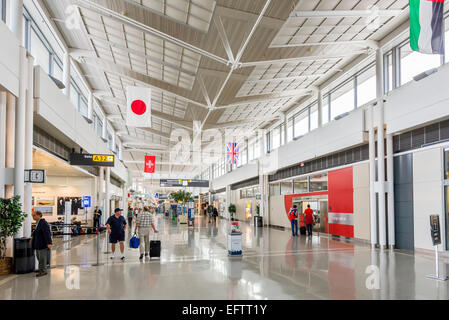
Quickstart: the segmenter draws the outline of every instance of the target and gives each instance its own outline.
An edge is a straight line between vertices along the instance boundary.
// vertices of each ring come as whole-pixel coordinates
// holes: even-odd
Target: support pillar
[[[71,91],[70,82],[70,71],[71,67],[70,62],[70,56],[68,52],[67,51],[64,55],[63,60],[63,83],[65,87],[63,91],[64,94],[68,97],[70,97],[70,89]]]
[[[232,186],[228,185],[226,187],[226,206],[225,210],[226,214],[226,218],[230,220],[230,213],[228,212],[228,208],[231,203],[231,187]]]
[[[394,163],[393,142],[393,138],[392,134],[387,134],[387,178],[389,187],[388,190],[388,242],[390,249],[394,249],[395,245],[395,213],[394,204],[395,200],[394,189]]]
[[[19,85],[19,96],[17,100],[15,120],[15,145],[14,154],[15,152],[14,161],[14,196],[19,196],[22,207],[24,210],[24,180],[25,158],[25,116],[27,99],[26,98],[26,91],[28,83],[27,74],[28,76],[28,65],[26,55],[26,49],[20,46]],[[24,223],[16,235],[17,239],[24,236]]]
[[[287,115],[284,111],[282,114],[283,130],[283,138],[282,145],[283,145],[287,144],[287,131],[288,122]]]
[[[322,127],[323,122],[322,101],[322,94],[321,89],[318,89],[317,92],[317,98],[318,116],[318,128]]]
[[[105,189],[105,218],[109,218],[111,216],[110,199],[110,167],[108,167],[106,168]]]
[[[16,98],[11,93],[7,92],[6,96],[7,100],[6,117],[6,127],[5,160],[5,164],[6,168],[14,168],[15,132],[15,120]],[[13,197],[13,186],[8,184],[5,188],[5,198],[9,198]]]
[[[385,178],[385,147],[384,142],[385,138],[384,127],[384,114],[383,91],[383,52],[380,47],[376,52],[376,65],[377,97],[377,103],[379,115],[378,120],[378,144],[377,142],[378,150],[378,164],[379,206],[378,210],[379,218],[379,244],[382,249],[386,247],[387,243],[386,222],[386,215]]]
[[[103,119],[102,136],[103,137],[101,137],[104,142],[106,142],[108,137],[107,136],[107,119],[105,115],[103,118]]]
[[[373,116],[374,118],[373,106],[371,106],[369,110],[370,112],[370,117],[369,140],[369,165],[370,173],[369,171],[370,183],[370,232],[371,246],[373,247],[378,244],[377,230],[376,197],[376,193],[374,188],[376,180],[376,170],[375,147],[375,142],[374,121]]]
[[[28,58],[28,86],[26,99],[25,126],[25,169],[29,170],[33,169],[33,129],[34,121],[33,123],[34,105],[34,58],[30,55]],[[25,183],[25,189],[24,208],[27,215],[24,222],[24,237],[28,238],[31,237],[31,229],[32,219],[31,215],[32,211],[32,183]]]
[[[4,171],[6,167],[6,113],[7,105],[6,92],[2,91],[0,93],[0,198],[5,198],[5,178]]]
[[[93,96],[92,92],[89,93],[88,102],[88,106],[87,119],[88,123],[92,123],[93,121],[93,111],[94,107],[93,104],[94,100],[94,96]]]

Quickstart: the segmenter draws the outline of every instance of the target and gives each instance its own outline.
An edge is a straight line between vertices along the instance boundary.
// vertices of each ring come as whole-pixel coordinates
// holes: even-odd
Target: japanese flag
[[[132,127],[151,127],[151,89],[142,87],[130,87],[132,86],[126,88],[127,104],[126,125]]]
[[[147,173],[155,173],[155,161],[156,157],[154,156],[145,156],[145,165],[144,172]]]

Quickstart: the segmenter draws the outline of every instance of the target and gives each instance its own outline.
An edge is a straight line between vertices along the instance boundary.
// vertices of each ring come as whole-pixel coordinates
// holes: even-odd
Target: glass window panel
[[[326,97],[323,97],[322,110],[322,123],[323,125],[329,122],[329,109],[328,96],[324,96]]]
[[[358,107],[362,106],[371,101],[376,99],[376,76],[375,67],[373,66],[361,74],[357,76],[357,101]]]
[[[246,190],[246,194],[248,198],[254,197],[253,188],[250,188]]]
[[[386,80],[385,89],[386,93],[392,90],[393,88],[393,76],[392,55],[392,51],[385,56],[385,61],[384,63],[386,67],[387,65],[386,72],[388,73],[386,76]]]
[[[284,195],[291,194],[293,193],[292,186],[292,181],[283,181],[280,183],[281,187],[281,194]]]
[[[318,128],[318,107],[319,106],[316,105],[312,106],[310,114],[310,131],[311,131]]]
[[[280,187],[279,183],[274,183],[276,184],[270,184],[270,196],[276,196],[280,195]]]
[[[309,129],[308,116],[308,110],[306,109],[299,114],[295,116],[294,121],[294,132],[295,138],[303,135],[307,133],[308,133]]]
[[[31,54],[34,56],[35,60],[35,65],[40,65],[44,71],[48,74],[50,70],[50,53],[47,48],[40,39],[36,33],[33,28],[31,31]]]
[[[308,183],[307,178],[302,178],[298,179],[295,179],[293,183],[294,190],[292,191],[296,194],[307,193],[308,191]]]
[[[260,149],[261,144],[259,139],[256,139],[255,143],[254,144],[254,159],[255,159],[259,158],[261,154]]]
[[[272,148],[273,150],[278,148],[280,145],[280,127],[276,127],[278,128],[273,129],[273,145],[272,143],[273,148]]]
[[[424,54],[414,51],[412,51],[409,44],[401,47],[400,50],[401,63],[400,61],[401,69],[401,85],[402,85],[412,80],[417,75],[421,73],[430,69],[435,68],[440,66],[440,55],[432,55]]]
[[[289,142],[293,140],[293,118],[291,118],[288,120],[287,133],[287,142]]]
[[[341,87],[331,94],[331,120],[334,120],[338,116],[342,114],[350,111],[354,109],[354,90],[353,86],[354,82],[351,80],[345,84]]]
[[[80,102],[79,110],[80,114],[87,118],[88,115],[88,105],[86,99],[83,97],[81,97]]]
[[[310,192],[316,192],[323,191],[327,191],[328,187],[328,178],[327,174],[319,174],[310,177]]]
[[[56,62],[53,65],[53,77],[61,81],[62,81],[63,75],[63,71],[62,66],[58,65],[60,64]]]
[[[75,88],[75,85],[74,87],[73,82],[71,82],[70,99],[71,102],[73,106],[77,109],[78,109],[78,105],[79,103],[78,98],[79,100],[79,94]]]
[[[253,144],[249,144],[248,147],[248,160],[251,161],[254,159],[254,146]]]
[[[241,155],[242,161],[242,165],[248,164],[247,163],[247,154],[246,150],[243,150],[242,157]]]
[[[285,128],[284,124],[283,123],[280,127],[280,144],[283,145],[284,143],[284,137],[285,131],[284,127]]]
[[[449,179],[449,149],[447,150],[445,150],[445,179]]]

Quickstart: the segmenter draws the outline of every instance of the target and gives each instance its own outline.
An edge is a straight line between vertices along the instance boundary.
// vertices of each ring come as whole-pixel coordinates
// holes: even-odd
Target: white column
[[[105,218],[107,219],[111,215],[110,202],[110,167],[108,167],[106,168],[105,195]]]
[[[385,248],[387,244],[386,221],[386,211],[385,207],[386,203],[385,190],[385,148],[384,141],[385,137],[384,128],[384,114],[383,91],[383,54],[382,49],[377,49],[376,54],[376,70],[377,92],[377,102],[379,115],[378,128],[378,172],[379,194],[379,244],[381,248]]]
[[[26,91],[28,83],[27,77],[28,71],[27,73],[28,65],[26,55],[26,49],[20,46],[19,85],[19,95],[16,107],[15,124],[15,152],[14,161],[15,165],[14,176],[14,195],[20,197],[20,201],[22,205],[24,209],[24,180],[25,158],[25,116],[27,99],[26,98]],[[15,236],[19,238],[23,237],[24,233],[23,224],[22,227]]]
[[[288,122],[287,115],[284,111],[282,114],[282,122],[284,126],[283,127],[283,138],[282,145],[288,144],[287,143],[287,128]]]
[[[102,207],[103,212],[105,210],[104,203],[103,198],[104,200],[104,193],[103,195],[104,189],[104,169],[103,167],[99,167],[99,174],[97,186],[98,188],[98,204],[101,208]]]
[[[103,141],[107,142],[107,119],[105,115],[103,118],[102,136]]]
[[[393,142],[393,138],[392,134],[387,134],[387,178],[389,187],[388,190],[388,243],[390,248],[394,250],[395,244],[395,221],[394,200],[395,202],[394,193],[394,165]]]
[[[94,98],[92,92],[89,93],[88,102],[88,106],[87,119],[89,123],[92,123],[93,121],[93,111],[94,105],[93,107]]]
[[[369,110],[370,114],[369,140],[369,157],[370,179],[370,232],[371,244],[373,247],[378,244],[377,231],[377,225],[376,202],[376,194],[374,186],[376,181],[376,170],[375,147],[374,116],[373,106],[371,106]]]
[[[318,89],[317,92],[317,98],[318,116],[318,127],[322,127],[323,122],[322,105],[322,94],[321,89]]]
[[[20,45],[23,45],[23,0],[14,0],[9,2],[8,1],[7,6],[9,6],[9,15],[10,13],[9,21],[10,25],[9,26],[11,30],[16,37],[20,42]]]
[[[65,87],[63,91],[64,94],[68,97],[70,97],[70,89],[71,91],[70,84],[70,75],[71,71],[70,56],[68,52],[67,51],[64,55],[63,60],[63,83]]]
[[[228,185],[226,187],[226,206],[225,210],[226,214],[226,218],[231,219],[229,211],[228,213],[228,208],[231,203],[231,187],[232,186]],[[235,219],[235,216],[234,217]]]
[[[123,160],[123,147],[122,142],[120,142],[119,147],[118,154],[119,160]]]
[[[25,169],[29,170],[33,169],[33,125],[34,103],[34,59],[31,55],[28,58],[28,87],[26,99],[25,128]],[[24,237],[28,238],[31,237],[31,229],[32,219],[31,215],[32,211],[32,183],[25,183],[25,189],[24,208],[27,215],[24,222]]]
[[[6,167],[6,110],[7,106],[6,99],[6,92],[2,91],[0,93],[0,198],[5,198],[5,177],[3,172]]]

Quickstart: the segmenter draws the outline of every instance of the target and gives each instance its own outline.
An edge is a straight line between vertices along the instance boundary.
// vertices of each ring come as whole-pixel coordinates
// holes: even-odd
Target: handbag
[[[134,234],[132,238],[130,239],[129,246],[130,248],[135,249],[139,248],[140,244],[140,240],[137,236],[137,234]]]

